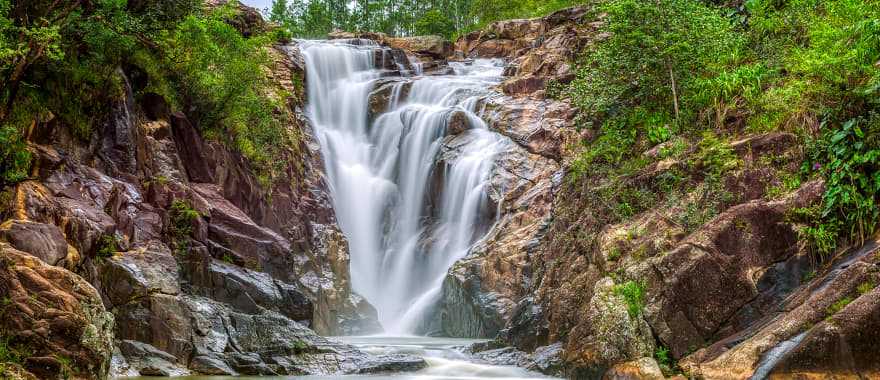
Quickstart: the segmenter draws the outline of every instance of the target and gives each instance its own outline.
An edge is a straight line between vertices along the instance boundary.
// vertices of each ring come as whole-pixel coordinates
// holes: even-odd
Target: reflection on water
[[[499,366],[476,362],[463,352],[463,348],[481,340],[449,338],[414,337],[361,336],[363,337],[342,337],[334,338],[346,343],[354,345],[366,352],[378,354],[389,353],[401,353],[424,357],[429,367],[416,372],[373,375],[294,376],[260,377],[245,377],[195,376],[174,378],[178,380],[327,380],[333,379],[374,380],[466,380],[495,379],[499,380],[548,379],[540,374],[512,366]],[[155,380],[156,378],[125,378],[125,380]]]

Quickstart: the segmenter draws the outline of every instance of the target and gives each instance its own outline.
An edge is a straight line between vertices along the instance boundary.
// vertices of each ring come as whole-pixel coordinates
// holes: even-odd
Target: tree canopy
[[[507,1],[489,0],[357,0],[353,2],[342,0],[275,0],[268,14],[272,20],[286,26],[296,35],[302,37],[322,37],[334,29],[382,32],[394,35],[436,34],[449,38],[468,32],[494,21],[513,18],[536,17],[581,2],[576,0],[511,0]]]

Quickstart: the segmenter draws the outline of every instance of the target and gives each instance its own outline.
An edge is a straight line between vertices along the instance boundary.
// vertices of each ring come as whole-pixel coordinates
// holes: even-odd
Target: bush
[[[613,289],[614,293],[624,298],[627,304],[627,311],[630,317],[634,319],[642,315],[645,302],[645,293],[646,289],[644,284],[632,281],[628,281],[621,284],[615,285]]]
[[[24,180],[28,175],[28,171],[30,167],[31,155],[17,128],[8,126],[0,126],[0,168],[2,168],[2,172],[0,172],[0,187],[10,185]]]
[[[171,243],[174,253],[181,256],[188,253],[191,245],[191,237],[194,225],[197,220],[201,215],[185,200],[176,199],[172,203],[169,212],[170,219],[169,232],[171,236]]]

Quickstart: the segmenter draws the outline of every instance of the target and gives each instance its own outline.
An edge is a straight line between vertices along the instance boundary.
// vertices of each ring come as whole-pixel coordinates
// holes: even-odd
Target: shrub
[[[632,281],[628,281],[624,283],[616,285],[613,288],[614,293],[624,298],[627,304],[627,311],[630,317],[634,319],[642,315],[645,302],[645,293],[646,289],[644,284]]]
[[[184,255],[188,253],[190,248],[191,242],[190,238],[193,231],[194,224],[200,215],[188,202],[184,200],[177,199],[173,201],[169,211],[170,219],[169,232],[171,236],[171,243],[174,253],[180,255]]]
[[[17,128],[8,125],[0,126],[0,169],[0,187],[16,183],[25,179],[28,175],[28,171],[30,167],[31,155]]]
[[[115,253],[119,251],[119,246],[118,237],[114,234],[106,234],[101,237],[98,243],[96,251],[96,257],[100,259],[112,257]]]

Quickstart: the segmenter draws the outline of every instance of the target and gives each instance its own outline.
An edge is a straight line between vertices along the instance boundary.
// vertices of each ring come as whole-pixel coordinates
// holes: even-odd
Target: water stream
[[[249,377],[197,376],[177,377],[176,380],[335,380],[340,379],[363,380],[477,380],[484,379],[507,380],[521,380],[541,378],[548,379],[537,374],[518,367],[491,365],[474,361],[460,349],[479,341],[471,339],[420,337],[396,337],[370,336],[368,337],[340,337],[335,339],[357,346],[363,351],[376,354],[397,353],[414,355],[424,357],[429,367],[416,372],[367,375],[288,376]],[[148,380],[156,378],[144,377],[134,377],[123,380]]]
[[[314,126],[321,145],[339,224],[350,242],[352,288],[375,306],[386,333],[400,335],[417,333],[417,327],[439,298],[442,281],[447,271],[489,227],[478,217],[487,213],[486,187],[494,159],[510,141],[489,130],[478,114],[478,99],[489,94],[488,88],[500,80],[503,67],[497,61],[479,60],[469,64],[453,63],[454,74],[437,76],[416,75],[422,70],[402,70],[405,74],[389,73],[382,61],[387,56],[375,42],[364,40],[302,41],[299,47],[306,63],[308,104],[306,112]],[[467,124],[469,137],[450,161],[437,162],[449,121],[455,114]],[[370,115],[370,93],[381,85],[389,86],[387,106],[379,115]]]

